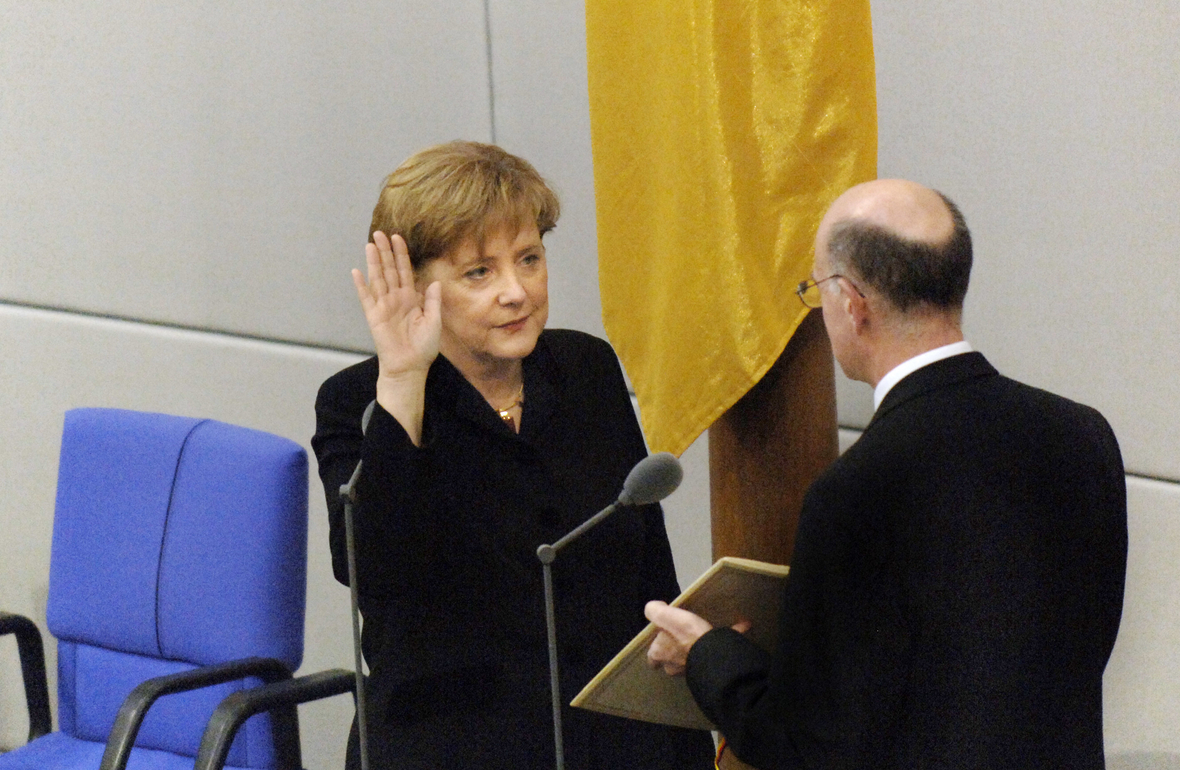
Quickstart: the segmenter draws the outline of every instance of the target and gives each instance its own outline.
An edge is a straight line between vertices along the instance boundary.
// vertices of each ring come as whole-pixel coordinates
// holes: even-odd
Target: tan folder
[[[570,705],[590,710],[639,720],[695,729],[716,729],[695,704],[683,676],[672,677],[647,665],[646,653],[658,630],[650,623],[592,679],[574,699]],[[742,620],[752,622],[746,637],[769,652],[777,645],[779,615],[788,567],[734,557],[722,557],[672,603],[702,617],[716,627],[730,626]]]

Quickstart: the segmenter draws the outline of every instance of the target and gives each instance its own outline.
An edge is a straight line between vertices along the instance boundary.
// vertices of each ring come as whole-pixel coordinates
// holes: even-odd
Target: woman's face
[[[512,226],[490,232],[482,246],[470,238],[423,267],[416,278],[420,291],[436,280],[441,284],[442,329],[439,350],[464,374],[494,375],[506,364],[513,364],[531,353],[548,318],[547,271],[544,246],[534,222],[516,232]]]

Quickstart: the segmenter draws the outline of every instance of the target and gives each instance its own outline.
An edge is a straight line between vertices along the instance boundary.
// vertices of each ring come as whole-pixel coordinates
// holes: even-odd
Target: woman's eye
[[[535,253],[530,253],[521,258],[524,265],[534,265],[540,261],[540,255]]]
[[[476,280],[483,278],[489,273],[488,268],[481,266],[470,269],[464,273],[464,276],[469,279]]]

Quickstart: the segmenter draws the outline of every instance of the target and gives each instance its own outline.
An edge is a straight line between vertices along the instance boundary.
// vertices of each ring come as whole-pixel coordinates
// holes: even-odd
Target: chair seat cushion
[[[105,744],[73,738],[57,731],[26,745],[0,755],[0,770],[98,770],[105,748]],[[165,752],[148,749],[133,749],[128,765],[128,770],[192,770],[194,759]],[[224,770],[245,770],[226,765]]]
[[[114,726],[116,715],[128,694],[141,682],[152,678],[193,670],[193,665],[137,656],[62,641],[59,646],[59,730],[80,740],[104,742]],[[136,746],[192,756],[197,753],[203,727],[209,720],[218,704],[227,696],[246,687],[257,687],[261,681],[251,678],[163,696],[152,705],[137,735]],[[269,715],[258,715],[248,720],[238,734],[227,758],[227,762],[254,767],[267,767],[275,763]],[[78,699],[75,690],[91,693],[91,698]]]

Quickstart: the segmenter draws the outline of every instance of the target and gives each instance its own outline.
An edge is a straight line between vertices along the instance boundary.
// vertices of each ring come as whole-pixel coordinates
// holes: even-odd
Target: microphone
[[[365,690],[365,682],[362,665],[361,632],[358,596],[353,508],[356,501],[356,487],[362,470],[363,460],[359,460],[348,482],[340,488],[339,493],[344,502],[344,515],[346,531],[346,548],[350,589],[356,687],[357,720],[361,765],[361,770],[369,770],[368,753]],[[374,399],[366,406],[361,419],[362,436],[366,434],[376,403]]]
[[[552,563],[556,557],[556,552],[599,523],[621,506],[625,507],[643,505],[658,502],[673,493],[683,479],[682,467],[675,456],[667,452],[660,452],[646,457],[634,466],[624,481],[623,489],[615,501],[551,545],[542,545],[537,550],[538,557],[544,565]]]
[[[622,490],[615,501],[554,543],[538,546],[537,555],[542,564],[545,600],[551,692],[556,762],[556,770],[564,770],[564,759],[559,678],[556,639],[555,615],[551,568],[558,551],[607,517],[618,508],[650,504],[664,499],[678,487],[683,478],[683,470],[676,457],[665,451],[645,457],[634,466],[625,479]]]
[[[676,457],[668,452],[662,452],[647,456],[635,466],[625,479],[622,491],[618,498],[618,504],[625,506],[644,505],[660,501],[676,490],[683,479],[683,469]]]

